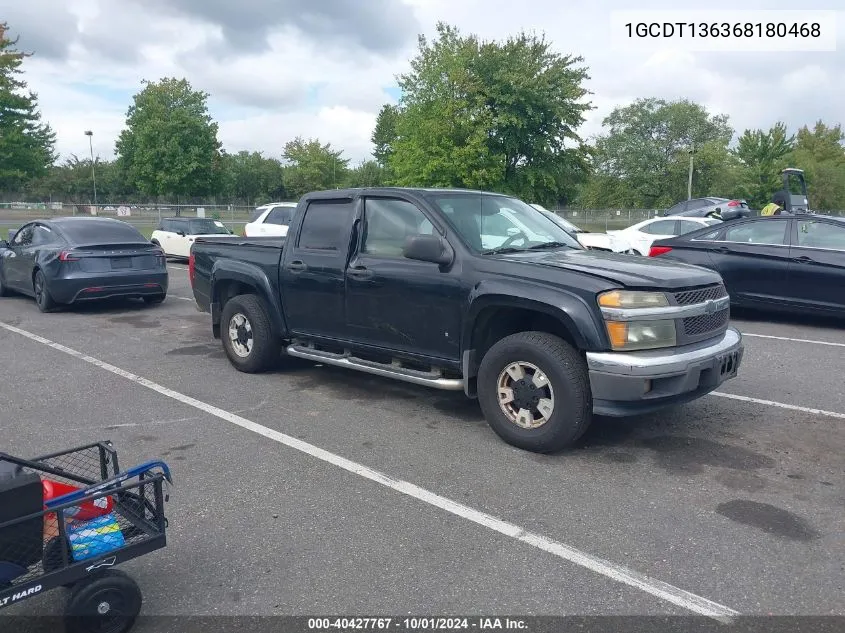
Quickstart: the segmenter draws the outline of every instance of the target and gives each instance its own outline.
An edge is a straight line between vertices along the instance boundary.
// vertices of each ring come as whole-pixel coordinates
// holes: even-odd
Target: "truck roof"
[[[305,195],[322,197],[329,195],[341,197],[359,195],[363,193],[394,193],[398,191],[412,193],[455,193],[480,194],[494,196],[501,196],[505,197],[507,194],[492,191],[476,190],[460,188],[415,187],[361,187],[357,188],[334,189],[315,191]]]

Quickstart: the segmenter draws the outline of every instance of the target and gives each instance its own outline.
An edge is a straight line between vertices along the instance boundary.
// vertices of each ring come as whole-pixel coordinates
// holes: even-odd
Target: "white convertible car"
[[[197,237],[217,235],[231,235],[232,233],[221,221],[202,218],[167,218],[162,220],[151,236],[151,242],[162,247],[167,257],[189,259],[192,245]]]

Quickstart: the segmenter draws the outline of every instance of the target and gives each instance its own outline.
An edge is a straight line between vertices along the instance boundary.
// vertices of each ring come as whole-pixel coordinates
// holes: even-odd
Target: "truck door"
[[[297,228],[288,234],[295,237],[285,242],[280,273],[280,285],[284,310],[291,333],[345,340],[346,330],[344,295],[345,291],[344,280],[354,218],[354,201],[347,199],[311,199]]]
[[[360,236],[346,272],[346,317],[350,339],[363,344],[454,361],[460,358],[461,309],[468,293],[463,290],[456,269],[443,271],[438,264],[407,259],[402,255],[406,237],[435,232],[434,226],[423,211],[411,202],[396,197],[365,197]]]

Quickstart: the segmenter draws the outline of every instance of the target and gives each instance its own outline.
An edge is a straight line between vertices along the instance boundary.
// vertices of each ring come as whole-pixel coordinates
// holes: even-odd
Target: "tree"
[[[284,174],[284,186],[289,196],[298,197],[310,191],[334,188],[338,187],[345,182],[348,176],[348,167],[349,159],[342,158],[343,150],[333,150],[330,143],[323,144],[317,139],[310,139],[306,140],[301,137],[297,137],[285,145],[283,156],[289,163],[286,167]]]
[[[648,98],[638,100],[627,106],[615,108],[602,122],[609,130],[597,139],[595,167],[598,177],[616,179],[620,185],[613,193],[614,201],[621,206],[648,208],[669,206],[687,198],[688,174],[690,151],[694,151],[694,166],[693,195],[725,195],[712,189],[725,178],[723,171],[728,161],[728,145],[733,135],[727,116],[710,114],[704,107],[688,100],[670,102],[660,99]],[[602,200],[597,199],[598,206],[605,206]]]
[[[743,196],[753,208],[760,208],[769,202],[773,193],[780,188],[780,171],[785,167],[794,145],[795,136],[788,136],[786,125],[779,121],[766,132],[762,130],[745,130],[738,140],[737,146],[733,152],[742,165],[742,182],[740,186]]]
[[[241,151],[236,154],[222,153],[217,177],[219,186],[217,193],[227,199],[239,201],[248,205],[253,205],[273,199],[284,197],[283,170],[281,163],[276,159],[264,157],[260,152]]]
[[[811,208],[818,210],[845,210],[845,150],[842,145],[845,135],[840,124],[831,127],[818,120],[812,130],[806,125],[797,132],[795,145],[791,160],[794,166],[804,169],[808,187]]]
[[[374,146],[373,155],[380,166],[386,166],[392,152],[391,147],[396,138],[396,126],[398,115],[398,110],[396,106],[389,104],[385,104],[379,112],[371,139]]]
[[[522,33],[503,42],[483,41],[473,35],[464,36],[453,26],[438,23],[438,36],[432,43],[420,35],[418,55],[411,61],[411,70],[397,79],[403,95],[395,112],[383,108],[373,138],[379,156],[386,156],[392,182],[404,185],[451,186],[494,189],[545,202],[559,199],[574,185],[573,178],[583,173],[585,152],[576,131],[590,105],[581,101],[588,92],[580,85],[587,78],[586,69],[577,66],[583,59],[554,53],[546,39]]]
[[[7,35],[8,24],[4,22],[0,24],[0,190],[19,191],[28,183],[45,175],[57,157],[54,151],[55,134],[49,125],[41,122],[41,116],[37,106],[37,96],[32,92],[26,90],[28,84],[20,78],[23,60],[32,54],[22,52],[16,49],[18,39],[10,40]]]
[[[347,186],[355,188],[360,187],[377,187],[386,185],[386,170],[377,161],[364,161],[356,167],[350,170],[347,182]]]
[[[218,126],[208,114],[207,105],[208,94],[194,90],[186,79],[165,78],[157,82],[143,81],[144,87],[133,99],[133,105],[127,110],[126,127],[119,136],[116,147],[118,158],[126,178],[144,194],[152,196],[172,195],[181,196],[202,196],[212,192],[215,159],[221,146],[217,138]]]

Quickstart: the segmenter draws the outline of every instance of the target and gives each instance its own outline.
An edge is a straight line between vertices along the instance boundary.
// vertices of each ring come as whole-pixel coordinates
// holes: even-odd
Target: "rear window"
[[[223,223],[217,220],[207,219],[209,220],[191,220],[189,223],[189,235],[215,235],[219,234],[228,235],[230,232]]]
[[[308,207],[301,227],[298,247],[303,249],[333,251],[338,251],[342,249],[344,244],[348,242],[350,237],[349,228],[350,219],[353,212],[353,205],[347,201],[320,200],[312,202]]]
[[[111,221],[94,219],[88,220],[79,220],[61,223],[61,229],[71,243],[82,245],[87,244],[101,244],[145,242],[149,241],[137,229],[128,223],[116,220]]]
[[[267,211],[267,207],[260,207],[255,209],[250,217],[249,223],[255,223],[263,213]]]
[[[286,225],[290,225],[295,207],[278,206],[273,208],[265,220],[265,224]]]

